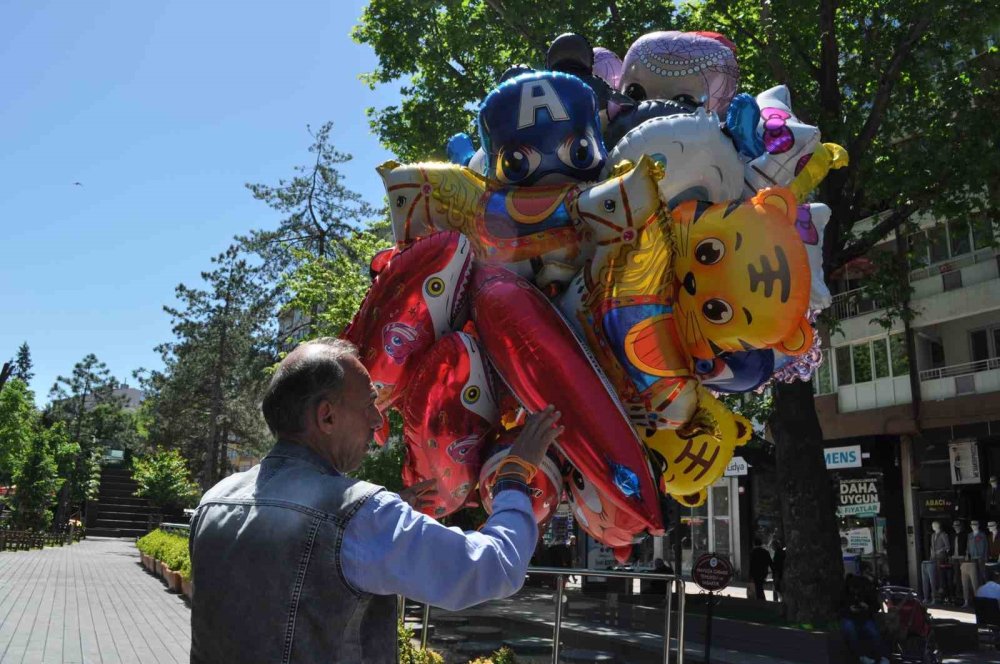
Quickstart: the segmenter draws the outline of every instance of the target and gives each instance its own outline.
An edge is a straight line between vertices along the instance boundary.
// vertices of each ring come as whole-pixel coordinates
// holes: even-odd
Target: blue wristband
[[[526,483],[520,480],[511,478],[503,478],[496,481],[491,490],[491,496],[494,500],[501,491],[511,489],[518,490],[530,496],[530,488]]]

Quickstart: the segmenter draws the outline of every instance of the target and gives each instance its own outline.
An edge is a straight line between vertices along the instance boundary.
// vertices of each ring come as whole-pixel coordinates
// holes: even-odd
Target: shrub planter
[[[167,570],[169,569],[163,561],[157,561],[157,573],[166,583],[167,577]]]
[[[169,569],[165,564],[164,567],[164,576],[167,583],[168,589],[170,592],[179,593],[181,592],[181,577],[180,573]]]
[[[181,593],[189,599],[192,599],[193,587],[191,580],[181,577]]]

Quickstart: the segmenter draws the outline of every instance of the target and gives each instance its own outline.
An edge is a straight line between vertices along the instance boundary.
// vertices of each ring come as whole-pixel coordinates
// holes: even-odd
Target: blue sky
[[[195,284],[213,256],[226,248],[234,234],[275,224],[279,217],[245,190],[245,182],[272,183],[309,159],[307,126],[334,120],[333,144],[356,158],[343,168],[351,186],[376,205],[382,201],[382,187],[373,167],[389,157],[369,130],[364,108],[388,106],[399,98],[395,86],[372,92],[357,79],[377,62],[370,48],[355,44],[348,35],[366,3],[362,0],[274,2],[55,2],[10,0],[0,10],[0,360],[13,356],[22,340],[30,343],[36,375],[31,384],[41,405],[57,375],[67,374],[86,353],[96,353],[119,379],[129,379],[133,368],[160,366],[153,346],[171,338],[169,318],[162,310],[179,282]]]

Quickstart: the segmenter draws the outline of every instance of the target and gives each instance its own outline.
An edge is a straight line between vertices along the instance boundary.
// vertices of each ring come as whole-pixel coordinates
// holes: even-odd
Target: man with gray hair
[[[540,464],[550,443],[563,431],[551,406],[530,416],[511,451],[514,469],[500,474],[493,488],[493,513],[478,533],[448,528],[411,507],[433,482],[424,482],[399,495],[345,475],[358,467],[383,421],[370,377],[349,342],[327,338],[301,344],[281,362],[264,396],[261,410],[277,442],[258,467],[226,478],[206,493],[192,518],[191,547],[193,590],[191,662],[397,662],[397,594],[452,610],[511,595],[521,588],[538,533],[526,486],[532,468]]]

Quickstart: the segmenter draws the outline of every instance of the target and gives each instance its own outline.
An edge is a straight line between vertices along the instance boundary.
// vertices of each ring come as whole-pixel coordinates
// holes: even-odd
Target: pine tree
[[[14,370],[12,376],[18,378],[26,383],[30,383],[35,374],[32,371],[33,364],[28,344],[25,340],[18,349],[16,358],[14,361]]]

